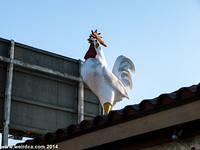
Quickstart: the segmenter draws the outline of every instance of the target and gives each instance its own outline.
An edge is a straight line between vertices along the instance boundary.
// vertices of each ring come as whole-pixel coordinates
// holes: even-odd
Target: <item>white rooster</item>
[[[124,56],[120,56],[116,59],[112,72],[107,68],[107,65],[105,57],[103,52],[101,49],[100,44],[101,44],[106,47],[107,47],[99,33],[98,34],[97,29],[94,33],[92,30],[92,32],[88,40],[89,40],[90,45],[89,49],[85,55],[84,60],[85,58],[85,61],[82,66],[81,73],[83,80],[93,92],[99,99],[105,113],[108,114],[112,108],[116,103],[117,102],[121,101],[124,97],[128,98],[127,90],[132,89],[132,74],[135,70],[135,67],[132,61],[128,58]]]

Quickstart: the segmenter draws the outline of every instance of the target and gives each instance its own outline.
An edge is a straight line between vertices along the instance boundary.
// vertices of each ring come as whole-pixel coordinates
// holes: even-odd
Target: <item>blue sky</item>
[[[132,59],[136,67],[136,73],[133,77],[134,86],[133,90],[129,92],[130,100],[126,100],[118,104],[114,109],[120,109],[127,105],[138,103],[144,99],[150,99],[158,96],[163,93],[172,92],[183,86],[188,86],[199,83],[200,79],[200,58],[200,0],[126,0],[122,1],[106,0],[97,1],[85,0],[86,1],[76,0],[73,1],[65,0],[52,1],[48,0],[26,0],[14,1],[8,0],[1,2],[0,9],[0,37],[8,39],[13,39],[18,42],[32,46],[77,59],[83,59],[85,53],[89,45],[87,41],[91,29],[97,29],[101,32],[104,39],[108,46],[107,48],[103,48],[110,68],[111,69],[116,57],[122,54]]]

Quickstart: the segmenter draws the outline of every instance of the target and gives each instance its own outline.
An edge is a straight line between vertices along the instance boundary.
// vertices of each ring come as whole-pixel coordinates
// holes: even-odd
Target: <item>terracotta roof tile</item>
[[[38,137],[32,140],[28,140],[24,143],[21,143],[22,144],[29,144],[33,145],[46,144],[59,142],[85,133],[90,132],[106,127],[116,124],[124,122],[128,120],[137,118],[142,116],[147,115],[150,113],[155,113],[162,110],[167,109],[174,107],[197,100],[200,98],[200,82],[198,85],[194,85],[190,87],[184,87],[174,92],[167,94],[163,94],[154,99],[144,100],[142,101],[138,104],[133,105],[129,105],[124,108],[120,110],[116,110],[112,111],[107,115],[97,116],[92,120],[83,120],[80,124],[76,125],[71,125],[67,127],[62,129],[58,129],[55,133],[48,133],[42,137]]]
[[[65,136],[68,132],[68,129],[66,128],[61,128],[63,129],[58,129],[56,132],[56,136],[59,138],[61,138]]]
[[[145,110],[146,111],[151,110],[156,108],[156,103],[157,105],[156,101],[150,100],[143,100],[139,105],[140,111],[144,111]]]
[[[139,109],[138,105],[127,105],[123,110],[123,115],[126,117],[132,116],[136,114],[137,112],[138,114]]]
[[[186,87],[182,88],[177,91],[177,95],[176,99],[179,100],[181,100],[186,99],[190,97],[195,96],[196,91],[195,93],[196,89],[194,92],[193,88],[184,88]]]
[[[157,105],[159,106],[171,104],[174,100],[172,96],[169,94],[164,94],[160,95],[157,99]]]
[[[67,130],[67,134],[70,134],[68,135],[73,134],[80,132],[81,130],[79,125],[75,125],[73,124],[69,126],[68,126]]]
[[[109,122],[112,122],[120,120],[123,116],[122,112],[120,111],[111,111],[108,115],[107,117]]]
[[[80,124],[80,128],[82,129],[86,129],[94,127],[93,126],[93,121],[91,120],[83,120]]]
[[[95,126],[97,127],[105,125],[107,121],[107,118],[104,116],[96,116],[93,121]]]

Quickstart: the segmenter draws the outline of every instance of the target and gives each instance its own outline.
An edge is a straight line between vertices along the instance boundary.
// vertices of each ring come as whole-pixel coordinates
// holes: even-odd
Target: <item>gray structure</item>
[[[11,134],[18,136],[25,136],[34,137],[34,135],[40,135],[49,132],[54,131],[59,128],[64,128],[70,124],[77,123],[84,119],[90,119],[101,113],[101,108],[97,97],[84,85],[80,76],[80,71],[81,61],[59,55],[38,49],[18,43],[0,38],[0,130],[5,133],[3,140],[4,146],[7,143],[5,134],[9,130]]]

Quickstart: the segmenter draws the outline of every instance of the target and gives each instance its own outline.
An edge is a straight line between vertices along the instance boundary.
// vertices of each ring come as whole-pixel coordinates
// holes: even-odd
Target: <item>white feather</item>
[[[118,58],[117,58],[113,67],[113,71],[112,69],[113,75],[114,73],[116,77],[121,80],[123,84],[126,88],[127,89],[132,89],[133,84],[132,83],[132,75],[135,71],[135,67],[133,63],[130,59],[126,57],[121,55],[122,56],[118,56]]]
[[[129,90],[132,89],[133,85],[132,80],[132,75],[135,71],[135,67],[133,63],[130,59],[126,57],[121,55],[120,57],[119,55],[115,62],[113,68],[112,73],[113,71],[113,73],[123,84],[126,89],[127,92]],[[113,104],[114,106],[117,102],[121,101],[123,97],[119,96],[121,95],[116,94],[114,99],[115,99]]]
[[[99,99],[102,105],[107,102],[114,104],[120,100],[124,97],[128,98],[127,89],[128,87],[132,87],[131,72],[135,71],[134,70],[134,66],[131,60],[123,56],[119,56],[115,63],[112,73],[107,67],[106,61],[103,52],[100,47],[96,47],[97,54],[96,58],[90,58],[88,59],[83,63],[82,68],[81,74],[84,81],[88,86],[96,95]]]

